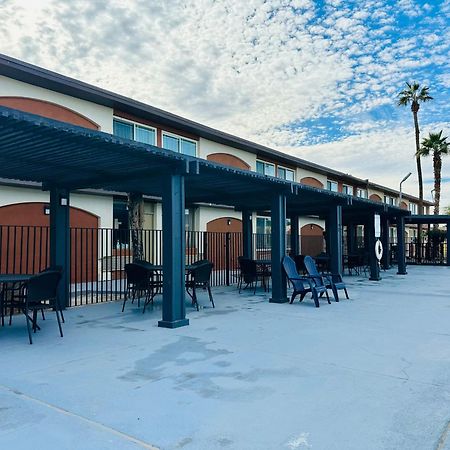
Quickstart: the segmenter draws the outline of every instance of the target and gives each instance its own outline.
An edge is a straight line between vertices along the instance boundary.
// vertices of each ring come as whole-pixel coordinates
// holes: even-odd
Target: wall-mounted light
[[[68,198],[63,196],[61,196],[60,199],[60,205],[63,206],[68,206]]]
[[[43,208],[44,215],[50,215],[50,206],[47,204],[45,204],[44,206],[44,210]]]
[[[310,224],[310,229],[313,230],[314,229],[314,225],[312,224]]]
[[[231,224],[231,219],[227,219],[227,225],[230,226]]]

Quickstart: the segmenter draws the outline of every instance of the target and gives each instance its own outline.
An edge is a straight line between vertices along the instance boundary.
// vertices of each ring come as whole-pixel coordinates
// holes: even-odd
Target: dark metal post
[[[381,231],[382,233],[381,240],[383,248],[382,264],[384,269],[386,270],[390,268],[390,251],[389,228],[390,225],[388,217],[381,217]]]
[[[271,243],[272,247],[271,256],[272,262],[271,266],[272,280],[272,296],[269,302],[276,303],[283,303],[288,301],[287,296],[287,291],[286,278],[282,268],[282,259],[286,253],[286,198],[284,194],[278,193],[273,196],[271,211]]]
[[[327,221],[328,249],[328,253],[330,257],[330,269],[333,274],[343,274],[343,264],[342,241],[342,206],[338,205],[331,205]]]
[[[189,321],[185,316],[185,206],[184,175],[176,174],[172,174],[164,177],[162,181],[163,188],[162,203],[163,249],[163,305],[162,320],[158,322],[158,327],[175,328],[188,325]]]
[[[356,244],[356,227],[354,223],[349,223],[347,226],[347,244],[348,254],[355,254],[357,245]]]
[[[50,191],[50,267],[60,266],[62,269],[62,277],[58,289],[58,295],[61,306],[64,308],[70,305],[70,218],[69,191],[65,189],[51,188]]]
[[[242,218],[243,240],[243,254],[244,258],[253,259],[253,246],[252,239],[253,235],[252,224],[252,212],[248,210],[242,210]]]
[[[225,237],[225,271],[226,285],[230,287],[230,246],[231,234],[230,232],[226,232]]]
[[[450,266],[450,223],[447,223],[446,228],[446,265],[449,266]]]
[[[299,224],[299,216],[294,214],[291,218],[291,254],[294,255],[299,255],[300,253],[300,238],[299,233],[300,235]]]
[[[368,245],[369,259],[370,275],[369,280],[376,281],[381,281],[379,264],[375,254],[375,244],[377,239],[375,235],[375,226],[374,215],[372,215],[370,219],[366,222],[365,231],[367,228],[367,239]]]
[[[404,227],[405,223],[403,217],[397,217],[397,250],[398,270],[397,275],[406,275],[407,273],[406,269],[405,246],[405,229]]]

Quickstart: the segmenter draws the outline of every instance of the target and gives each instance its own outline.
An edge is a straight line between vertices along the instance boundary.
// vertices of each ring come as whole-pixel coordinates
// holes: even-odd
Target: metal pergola
[[[158,325],[172,328],[189,324],[185,316],[184,295],[185,253],[185,204],[207,203],[232,206],[242,212],[244,256],[251,254],[252,237],[251,216],[252,211],[270,211],[272,222],[272,302],[283,302],[287,300],[285,279],[281,267],[281,261],[286,251],[286,216],[296,219],[301,215],[314,215],[325,219],[332,270],[342,273],[342,228],[344,224],[368,224],[369,239],[375,241],[374,228],[374,214],[381,214],[385,236],[390,223],[396,223],[400,242],[404,232],[404,218],[410,213],[400,208],[262,175],[183,155],[157,147],[132,141],[98,131],[94,131],[0,106],[0,177],[17,180],[42,183],[42,189],[50,191],[50,250],[51,264],[63,266],[65,270],[60,289],[61,299],[67,301],[69,281],[68,271],[70,250],[69,233],[69,198],[72,191],[91,188],[117,192],[132,192],[161,198],[163,218],[163,316]],[[293,251],[298,251],[298,220],[292,220]],[[371,259],[371,278],[378,279],[378,265],[373,255]],[[399,257],[399,273],[405,273],[404,251],[403,257]]]

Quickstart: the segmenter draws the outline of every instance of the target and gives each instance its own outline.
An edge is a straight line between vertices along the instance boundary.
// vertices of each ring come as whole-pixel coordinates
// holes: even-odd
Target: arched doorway
[[[324,229],[320,226],[316,224],[310,223],[301,227],[301,253],[304,255],[316,256],[324,251],[324,235],[323,237]]]
[[[0,271],[4,273],[35,273],[49,266],[50,262],[49,247],[49,204],[40,202],[32,202],[7,205],[0,207]],[[71,282],[93,281],[97,279],[98,255],[98,230],[99,218],[92,213],[70,206],[71,246]]]
[[[216,270],[223,270],[227,268],[233,269],[237,267],[237,259],[242,253],[242,220],[231,217],[223,217],[209,221],[206,225],[206,239],[208,243],[207,248],[207,259],[213,263]]]

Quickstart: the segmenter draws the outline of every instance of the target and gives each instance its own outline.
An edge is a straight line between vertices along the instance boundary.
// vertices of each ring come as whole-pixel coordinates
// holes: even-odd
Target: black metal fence
[[[416,239],[408,238],[405,243],[405,256],[407,264],[430,265],[447,265],[447,259],[448,245],[446,241],[435,241],[424,238],[420,245],[419,244]],[[390,248],[393,261],[397,262],[397,240],[393,238],[390,242]]]
[[[72,306],[122,299],[126,286],[124,266],[133,260],[133,253],[130,247],[131,237],[131,230],[101,228],[70,228],[70,299]],[[37,273],[50,265],[49,241],[49,228],[34,226],[0,226],[0,273]],[[209,259],[214,265],[211,283],[213,286],[230,285],[237,282],[239,272],[238,258],[242,253],[242,234],[238,232],[206,232],[188,231],[185,236],[186,254],[186,265],[201,259]],[[139,237],[144,259],[158,265],[163,263],[162,230],[140,230]],[[271,237],[267,234],[253,234],[254,259],[271,259]],[[312,245],[320,253],[323,249],[323,238],[316,239],[312,237],[301,241],[302,245]],[[287,239],[289,252],[290,235]]]

